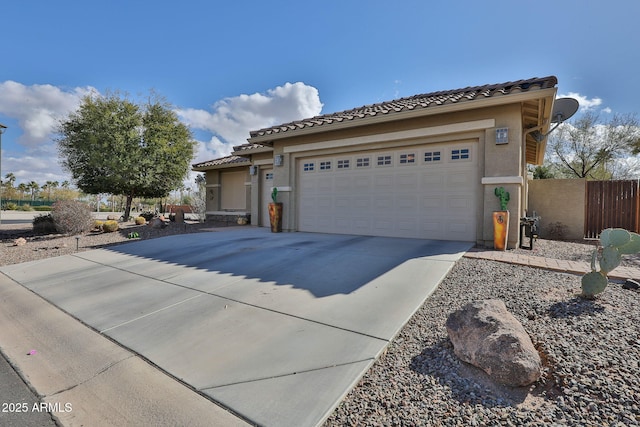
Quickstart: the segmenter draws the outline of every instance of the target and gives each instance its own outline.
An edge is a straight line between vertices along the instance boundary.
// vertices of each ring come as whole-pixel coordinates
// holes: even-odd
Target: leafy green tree
[[[100,95],[93,94],[84,98],[79,108],[60,124],[57,142],[62,164],[71,174],[78,188],[88,194],[109,193],[126,196],[125,218],[129,216],[133,197],[162,197],[181,185],[189,170],[196,143],[188,127],[181,122],[166,101],[152,94],[144,104],[137,104],[116,94]]]
[[[547,165],[539,165],[532,169],[534,179],[551,179],[555,178],[555,175],[552,170],[551,166]]]

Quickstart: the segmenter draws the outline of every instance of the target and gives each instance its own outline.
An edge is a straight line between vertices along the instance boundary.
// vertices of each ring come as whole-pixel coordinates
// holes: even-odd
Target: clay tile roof
[[[432,108],[443,105],[466,102],[492,97],[555,87],[557,79],[554,75],[542,78],[535,78],[510,82],[428,93],[375,104],[335,113],[327,114],[279,125],[250,132],[251,138],[280,134],[301,129],[319,126],[324,126],[345,121],[357,120],[382,114],[394,114],[419,109]]]
[[[206,168],[216,166],[226,165],[233,164],[249,163],[250,162],[249,158],[232,155],[228,156],[192,165],[193,169]]]
[[[237,145],[239,146],[234,146],[233,149],[235,152],[239,152],[254,149],[265,148],[266,146],[262,144],[254,143],[245,143],[247,144]]]

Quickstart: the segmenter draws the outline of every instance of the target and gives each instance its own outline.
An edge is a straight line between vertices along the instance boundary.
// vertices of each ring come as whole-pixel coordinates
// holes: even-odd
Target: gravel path
[[[614,282],[594,301],[581,300],[579,277],[532,268],[482,260],[462,258],[455,266],[435,292],[416,313],[374,365],[328,419],[324,426],[634,426],[640,425],[640,293],[624,289]],[[542,356],[545,365],[542,379],[529,388],[510,388],[494,384],[479,370],[457,360],[446,334],[445,322],[448,315],[468,302],[486,298],[502,298],[511,312],[522,322]],[[52,236],[31,236],[24,230],[3,227],[0,231],[0,265],[4,265],[76,252],[76,237]],[[134,230],[144,239],[179,233],[207,231],[204,224],[171,225],[162,230],[130,226],[116,233],[91,233],[80,237],[80,251],[131,241],[126,236]],[[517,249],[518,252],[561,259],[588,261],[595,244],[539,240],[532,251]],[[640,267],[640,257],[625,257],[624,265]],[[22,235],[28,240],[25,246],[13,246],[13,240]]]
[[[402,330],[383,355],[347,396],[328,420],[325,426],[523,426],[640,426],[640,293],[624,289],[613,282],[594,302],[581,299],[579,277],[532,268],[482,260],[462,258],[454,267],[442,283]],[[458,360],[446,333],[445,322],[451,312],[474,300],[497,298],[504,300],[510,312],[520,320],[540,352],[545,365],[542,379],[529,388],[510,388],[493,384],[483,372]],[[588,261],[593,245],[562,242],[539,241],[533,255]],[[635,258],[625,261],[637,266]]]

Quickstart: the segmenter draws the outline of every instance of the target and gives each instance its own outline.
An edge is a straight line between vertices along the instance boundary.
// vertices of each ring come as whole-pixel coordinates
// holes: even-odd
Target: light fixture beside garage
[[[257,167],[255,165],[251,165],[253,166],[250,166],[249,171],[250,175],[252,176],[256,175],[257,171]]]
[[[508,142],[508,128],[504,127],[506,128],[496,128],[495,143],[498,145],[503,144],[507,144]]]
[[[282,155],[275,155],[274,158],[274,165],[277,166],[282,166],[283,164],[284,156]]]

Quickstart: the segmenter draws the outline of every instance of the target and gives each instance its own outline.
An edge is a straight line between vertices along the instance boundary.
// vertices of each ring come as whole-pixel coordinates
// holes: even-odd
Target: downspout
[[[527,135],[536,131],[541,131],[548,124],[544,123],[542,124],[528,129],[523,132],[523,162],[522,167],[525,174],[524,185],[524,195],[523,200],[524,200],[522,212],[526,212],[526,215],[529,216],[528,207],[528,180],[527,163],[526,140]]]

